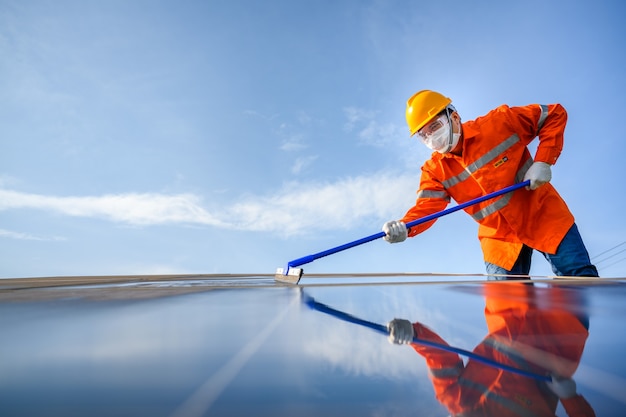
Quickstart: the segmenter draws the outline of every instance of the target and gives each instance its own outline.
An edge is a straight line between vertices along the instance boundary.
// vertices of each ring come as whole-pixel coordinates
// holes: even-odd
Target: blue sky
[[[445,3],[353,0],[327,1],[22,1],[0,0],[0,278],[73,275],[221,273],[272,273],[288,261],[379,232],[384,221],[400,218],[415,201],[421,163],[429,156],[426,148],[408,135],[404,119],[405,100],[420,89],[434,89],[450,97],[464,120],[472,119],[501,104],[562,103],[569,112],[563,155],[553,169],[553,182],[570,207],[589,250],[603,276],[626,276],[626,237],[624,169],[625,59],[624,50],[626,6],[620,1],[449,1]],[[484,273],[475,222],[460,211],[442,218],[426,233],[395,246],[379,240],[304,265],[305,273],[362,272],[413,272]],[[532,273],[551,275],[546,262],[537,255]]]

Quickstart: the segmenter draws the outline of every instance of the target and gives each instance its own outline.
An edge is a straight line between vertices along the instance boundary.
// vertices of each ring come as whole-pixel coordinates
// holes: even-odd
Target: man
[[[469,359],[465,364],[456,353],[438,348],[425,343],[415,343],[413,338],[439,345],[448,345],[439,335],[420,322],[412,323],[405,319],[393,319],[388,325],[390,342],[396,344],[410,344],[416,352],[426,359],[436,398],[454,416],[554,416],[560,401],[568,416],[596,416],[589,402],[578,391],[573,376],[579,365],[588,336],[589,319],[585,311],[584,291],[558,286],[551,288],[536,288],[521,282],[503,286],[496,283],[485,284],[485,317],[489,333],[475,348],[473,353],[486,360]],[[538,375],[551,375],[550,381],[537,380],[528,376],[495,367],[493,363],[504,365]]]
[[[565,109],[559,104],[541,105],[537,104],[520,107],[501,106],[474,120],[463,123],[451,100],[438,92],[423,90],[412,96],[407,102],[406,117],[411,136],[416,135],[428,147],[434,151],[429,160],[424,163],[416,203],[402,219],[384,223],[385,240],[391,243],[401,242],[428,229],[435,220],[406,229],[406,223],[443,210],[452,198],[459,204],[499,190],[516,183],[530,180],[530,186],[466,208],[465,211],[479,223],[478,233],[489,279],[506,279],[511,275],[529,275],[532,252],[537,249],[545,256],[557,276],[599,276],[591,262],[572,215],[563,199],[551,184],[551,168],[561,153],[567,116]],[[537,136],[539,141],[534,161],[527,147]]]

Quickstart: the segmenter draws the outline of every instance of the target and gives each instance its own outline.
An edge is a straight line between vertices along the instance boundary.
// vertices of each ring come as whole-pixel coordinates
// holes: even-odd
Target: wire
[[[605,258],[594,262],[597,263],[595,264],[601,263],[620,254],[621,253],[626,252],[626,249],[624,249],[622,250],[612,254]]]
[[[592,257],[590,258],[593,260],[604,254],[605,254],[625,244],[626,244],[626,241],[623,242],[609,249],[604,251],[599,254],[595,255]]]
[[[626,244],[626,240],[590,258],[596,267],[600,268],[604,271],[608,268],[626,260],[626,258],[622,258],[607,265],[603,263],[620,254],[626,252],[626,248],[613,253],[603,258],[598,260],[598,258],[613,251],[621,246]]]
[[[626,257],[624,257],[619,260],[612,263],[608,265],[603,265],[602,269],[603,268],[605,270],[610,267],[616,264],[626,260]]]

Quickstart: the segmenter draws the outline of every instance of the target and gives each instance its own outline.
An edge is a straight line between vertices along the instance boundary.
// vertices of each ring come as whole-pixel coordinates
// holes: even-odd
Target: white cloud
[[[293,183],[286,186],[278,193],[272,196],[251,199],[234,205],[231,209],[234,218],[243,219],[236,227],[244,230],[271,231],[287,235],[299,234],[311,230],[349,229],[367,218],[399,218],[413,202],[419,178],[416,174],[396,176],[389,174],[375,174],[370,176],[363,176],[344,179],[335,183],[323,184],[307,184]]]
[[[312,164],[318,157],[319,156],[310,156],[306,157],[300,157],[295,160],[292,166],[291,172],[295,174],[299,174],[301,172],[308,166]]]
[[[346,116],[348,120],[343,127],[348,131],[352,131],[357,123],[366,123],[373,119],[376,115],[376,111],[367,110],[354,107],[347,107],[343,109]]]
[[[217,219],[200,206],[200,199],[196,196],[190,194],[168,195],[149,193],[141,194],[133,193],[113,195],[77,197],[60,197],[29,194],[8,190],[0,190],[0,210],[17,209],[40,209],[78,217],[104,218],[112,221],[136,225],[147,225],[171,223],[195,223],[219,226],[224,225]]]
[[[383,336],[347,323],[336,323],[328,322],[325,327],[311,326],[310,339],[306,345],[304,353],[312,357],[320,358],[335,367],[354,375],[359,375],[392,378],[420,377],[428,372],[423,360],[409,346],[395,346],[388,343]],[[405,360],[399,360],[400,356]]]
[[[0,187],[11,187],[15,186],[19,184],[19,180],[11,176],[5,175],[0,175]]]
[[[65,240],[65,238],[59,237],[51,237],[39,236],[26,233],[16,232],[4,229],[0,229],[0,237],[22,240],[46,241],[60,241]]]
[[[294,136],[282,143],[279,149],[283,151],[290,152],[299,151],[307,148],[308,146],[303,143],[302,136],[301,135],[297,136]]]
[[[228,207],[222,207],[216,212],[209,212],[202,204],[202,198],[192,194],[169,195],[153,193],[133,193],[97,196],[69,197],[47,196],[0,189],[0,211],[30,209],[43,210],[70,216],[95,218],[133,225],[144,226],[163,224],[199,224],[228,229],[271,232],[287,235],[301,234],[313,230],[348,229],[368,218],[397,218],[404,214],[405,209],[412,204],[419,177],[415,174],[393,175],[385,172],[366,176],[348,178],[332,183],[323,184],[309,183],[290,183],[271,196],[254,196]],[[234,224],[231,219],[241,219]]]
[[[313,120],[313,119],[310,115],[303,111],[299,111],[297,115],[297,119],[301,126],[302,125],[310,125]]]
[[[347,121],[344,125],[344,129],[349,132],[356,132],[360,142],[365,145],[381,148],[390,148],[397,147],[399,143],[404,143],[408,134],[405,127],[389,122],[385,123],[375,120],[378,112],[354,107],[343,108]]]
[[[272,120],[278,117],[279,116],[278,114],[268,115],[263,114],[255,110],[247,109],[249,110],[244,110],[243,113],[244,115],[254,117],[258,117],[262,119],[267,121]]]
[[[385,147],[397,146],[398,142],[407,136],[406,132],[398,127],[397,125],[389,123],[387,124],[381,124],[375,121],[370,121],[359,133],[359,137],[363,143],[371,146],[387,148]]]

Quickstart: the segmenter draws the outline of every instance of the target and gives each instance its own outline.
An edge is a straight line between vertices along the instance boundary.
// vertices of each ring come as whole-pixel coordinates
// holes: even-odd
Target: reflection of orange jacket
[[[474,353],[497,362],[540,375],[555,374],[565,377],[571,377],[578,365],[589,332],[574,314],[561,308],[538,309],[534,302],[524,301],[535,295],[535,288],[522,284],[513,284],[506,287],[487,287],[485,314],[489,331],[487,337],[475,348]],[[527,376],[514,374],[471,359],[466,366],[458,355],[435,348],[414,344],[413,348],[426,359],[437,398],[452,414],[512,416],[554,416],[559,400],[544,382],[535,380]],[[581,395],[561,401],[569,416],[596,416],[591,407]],[[441,344],[447,344],[439,336],[419,323],[414,323],[416,337]],[[563,293],[560,289],[554,288],[550,290],[550,298],[554,294]]]
[[[476,120],[463,123],[463,146],[462,155],[433,153],[430,159],[424,162],[416,204],[407,212],[402,220],[406,223],[444,209],[452,197],[459,204],[520,182],[533,161],[527,146],[536,136],[540,137],[534,161],[554,164],[561,152],[567,116],[565,109],[560,104],[544,105],[535,105],[520,107],[501,106]],[[511,270],[524,244],[541,251],[554,254],[561,240],[575,221],[563,199],[549,183],[533,191],[522,189],[464,209],[480,224],[478,234],[486,261]],[[434,221],[412,227],[408,236],[414,236],[432,225]]]

